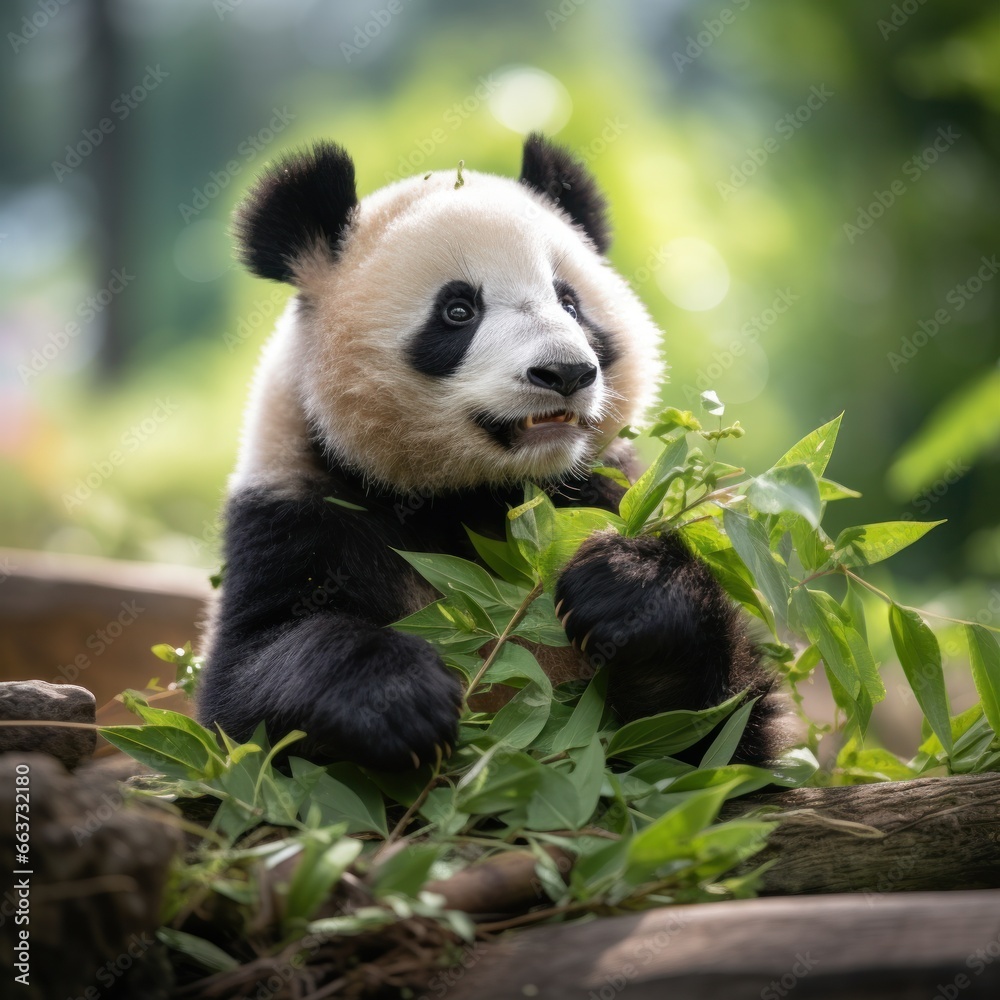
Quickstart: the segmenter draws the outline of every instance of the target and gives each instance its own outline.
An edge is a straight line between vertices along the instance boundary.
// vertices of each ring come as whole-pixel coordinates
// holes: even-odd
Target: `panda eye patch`
[[[560,298],[560,304],[564,311],[568,313],[572,319],[577,320],[578,318],[578,313],[575,301],[572,297],[573,296],[565,295]]]
[[[575,290],[565,280],[557,279],[553,285],[560,307],[569,314],[572,319],[581,322],[579,303]]]
[[[442,317],[446,323],[452,326],[463,326],[476,318],[477,312],[474,305],[465,298],[455,298],[448,301],[445,305],[442,313]]]
[[[431,377],[441,378],[453,375],[459,368],[487,311],[481,288],[474,287],[465,280],[449,281],[439,288],[422,324],[408,345],[407,352],[411,365],[417,370]]]

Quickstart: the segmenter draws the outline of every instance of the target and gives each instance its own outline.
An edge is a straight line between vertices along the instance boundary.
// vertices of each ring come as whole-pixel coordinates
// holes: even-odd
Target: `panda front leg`
[[[735,759],[750,763],[763,763],[777,755],[780,739],[775,721],[781,710],[773,691],[774,679],[761,663],[742,612],[731,601],[703,563],[696,559],[677,535],[626,537],[604,532],[589,538],[562,572],[554,594],[557,610],[568,637],[593,666],[608,668],[608,702],[624,722],[676,709],[702,709],[719,703],[746,688],[749,697],[758,696]]]
[[[262,720],[273,742],[296,728],[308,735],[292,752],[309,758],[349,760],[379,769],[412,768],[417,761],[426,762],[455,741],[462,691],[458,680],[426,641],[387,626],[405,614],[407,565],[392,552],[372,515],[355,515],[322,500],[326,491],[302,491],[299,495],[250,489],[231,497],[226,510],[225,572],[198,694],[199,717],[206,726],[220,726],[232,739],[247,740]]]
[[[255,650],[238,646],[221,650],[213,657],[199,693],[201,719],[207,723],[218,724],[230,737],[246,741],[262,720],[273,742],[295,728],[305,731],[307,737],[292,752],[314,760],[348,760],[378,769],[398,770],[434,760],[439,751],[447,754],[455,741],[462,689],[427,641],[389,628],[378,628],[351,615],[321,611],[261,638]]]

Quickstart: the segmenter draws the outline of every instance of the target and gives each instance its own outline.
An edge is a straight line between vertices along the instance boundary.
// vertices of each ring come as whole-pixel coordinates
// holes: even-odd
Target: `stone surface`
[[[130,798],[119,780],[134,772],[134,762],[121,758],[103,762],[89,761],[71,775],[48,754],[8,753],[0,756],[0,927],[0,997],[45,1000],[121,998],[125,1000],[167,1000],[172,981],[164,950],[156,939],[171,859],[182,843],[178,830],[164,821],[163,812]]]
[[[23,720],[83,723],[94,724],[96,719],[96,703],[94,695],[88,690],[76,685],[54,684],[40,680],[0,682],[0,720]],[[14,727],[0,724],[0,752],[44,752],[60,760],[67,768],[72,769],[93,754],[96,744],[96,730],[66,727]]]

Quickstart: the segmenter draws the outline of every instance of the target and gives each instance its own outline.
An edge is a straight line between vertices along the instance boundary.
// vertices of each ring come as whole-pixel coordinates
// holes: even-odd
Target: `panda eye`
[[[560,305],[574,320],[578,320],[578,312],[575,300],[569,294],[561,296],[560,301]]]
[[[457,298],[447,302],[443,309],[442,316],[445,322],[452,326],[462,326],[475,319],[476,311],[473,305],[465,299]]]

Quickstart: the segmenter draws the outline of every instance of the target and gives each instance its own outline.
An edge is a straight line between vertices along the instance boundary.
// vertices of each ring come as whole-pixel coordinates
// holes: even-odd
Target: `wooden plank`
[[[206,572],[194,568],[5,549],[0,551],[3,573],[0,585],[0,680],[42,679],[55,683],[76,683],[91,689],[101,706],[125,688],[143,688],[152,675],[171,680],[173,668],[152,656],[150,646],[162,642],[178,645],[196,640],[210,590]]]
[[[427,993],[447,987],[450,1000],[513,1000],[520,997],[540,997],[549,1000],[685,1000],[704,997],[713,1000],[836,998],[863,1000],[967,1000],[1000,997],[1000,890],[862,896],[782,897],[662,908],[642,914],[519,931],[496,943],[471,947],[462,961],[441,972]]]

